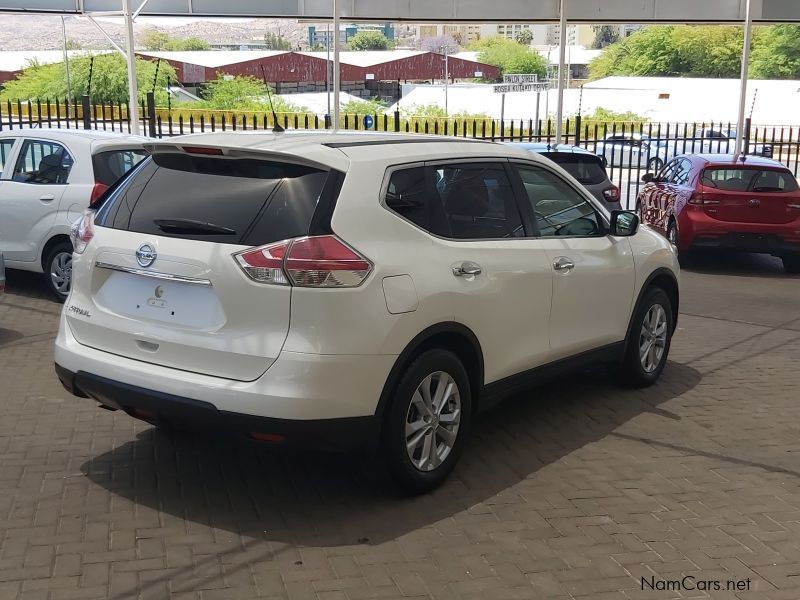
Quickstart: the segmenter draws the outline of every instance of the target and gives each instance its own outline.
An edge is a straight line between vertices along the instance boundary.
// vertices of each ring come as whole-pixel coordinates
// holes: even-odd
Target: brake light
[[[70,234],[74,253],[79,254],[83,253],[93,237],[94,233],[94,211],[86,211],[81,217],[72,224]]]
[[[193,146],[182,146],[184,152],[192,154],[207,155],[223,155],[222,149],[218,148],[209,147]]]
[[[108,190],[110,186],[100,182],[96,182],[91,192],[90,201],[89,205],[91,206]]]
[[[688,203],[694,205],[702,205],[704,202],[703,193],[699,191],[694,191],[688,200]]]
[[[372,270],[372,265],[367,259],[333,235],[303,237],[275,243],[235,254],[234,258],[242,269],[251,279],[260,283],[286,285],[301,287],[330,288],[353,287],[359,286]]]
[[[616,202],[620,200],[620,190],[616,185],[612,185],[611,187],[603,191],[603,195],[607,201],[612,202]]]

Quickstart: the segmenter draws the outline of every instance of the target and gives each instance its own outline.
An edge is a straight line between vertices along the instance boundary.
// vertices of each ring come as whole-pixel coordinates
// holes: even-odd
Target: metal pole
[[[502,92],[501,97],[501,105],[500,118],[500,122],[501,136],[504,129],[505,104],[505,98],[506,94]]]
[[[130,122],[130,132],[135,135],[140,135],[140,130],[138,104],[138,94],[136,74],[133,23],[133,17],[130,7],[130,0],[122,0],[123,12],[126,28],[126,56],[128,71],[128,83],[129,95],[128,114]]]
[[[562,143],[563,101],[564,94],[565,62],[567,27],[565,8],[566,0],[560,0],[560,31],[559,54],[558,85],[557,98],[555,144],[557,145]]]
[[[449,82],[449,71],[448,52],[448,48],[446,43],[444,47],[445,63],[445,117],[449,116],[448,104]]]
[[[63,51],[66,74],[67,94],[67,98],[71,98],[71,82],[69,66],[69,62],[67,42],[65,23],[65,18],[63,15],[61,18],[62,24],[63,46]],[[67,103],[67,120],[69,117],[69,103]]]
[[[535,130],[538,134],[539,129],[540,115],[540,93],[538,90],[536,93],[535,122]]]
[[[340,106],[340,85],[341,87],[340,74],[339,37],[339,0],[333,0],[333,25],[334,33],[333,42],[334,46],[333,83],[334,90],[333,91],[333,131],[337,132],[339,128]]]
[[[742,55],[740,81],[740,89],[735,149],[737,155],[743,153],[744,120],[748,73],[748,66],[750,51],[752,27],[751,0],[747,0],[744,28],[744,41]]]
[[[331,35],[330,22],[327,25],[327,38],[326,49],[327,53],[326,58],[326,82],[327,104],[327,113],[329,120],[331,116],[331,88],[330,84],[331,68],[330,58],[331,42]]]

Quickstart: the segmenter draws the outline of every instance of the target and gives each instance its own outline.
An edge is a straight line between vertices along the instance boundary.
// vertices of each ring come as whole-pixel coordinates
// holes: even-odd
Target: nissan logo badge
[[[143,267],[149,267],[154,263],[157,257],[157,252],[150,244],[142,244],[136,251],[136,258],[139,265]]]

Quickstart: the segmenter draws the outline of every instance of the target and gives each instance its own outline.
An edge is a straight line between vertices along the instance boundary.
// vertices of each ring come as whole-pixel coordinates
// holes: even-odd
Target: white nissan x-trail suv
[[[56,371],[66,390],[158,425],[235,430],[259,441],[362,444],[378,449],[394,479],[406,490],[420,493],[439,484],[452,469],[466,441],[472,417],[480,409],[546,375],[598,361],[610,364],[623,384],[642,387],[656,382],[665,365],[678,313],[679,269],[674,250],[663,237],[642,226],[633,212],[610,213],[564,171],[536,155],[504,145],[455,139],[375,134],[269,134],[223,133],[180,137],[147,145],[151,155],[108,192],[99,211],[87,213],[74,227],[74,284],[63,311],[55,351]]]

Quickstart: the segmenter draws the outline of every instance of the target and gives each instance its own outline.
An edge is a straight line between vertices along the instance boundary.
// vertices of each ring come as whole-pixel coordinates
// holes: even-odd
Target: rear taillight
[[[620,190],[616,185],[612,185],[611,187],[603,191],[603,195],[607,201],[612,202],[618,202],[620,199]]]
[[[305,287],[328,288],[356,287],[364,281],[371,271],[372,265],[367,259],[333,235],[296,238],[248,250],[235,254],[234,258],[242,269],[252,280],[262,283]]]
[[[96,182],[91,192],[90,201],[89,205],[91,206],[108,190],[110,186],[100,182]]]
[[[71,225],[71,237],[74,253],[80,254],[83,253],[94,235],[94,217],[95,213],[92,211],[86,211],[80,218]]]
[[[704,201],[703,193],[699,191],[694,191],[688,200],[688,203],[694,205],[703,205]]]

